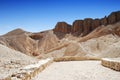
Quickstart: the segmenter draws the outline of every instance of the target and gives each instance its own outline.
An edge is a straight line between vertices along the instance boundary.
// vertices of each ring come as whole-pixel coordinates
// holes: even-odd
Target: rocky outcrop
[[[71,25],[70,25],[65,22],[58,22],[55,27],[54,31],[57,32],[67,33],[71,32]]]
[[[113,24],[119,21],[120,21],[120,11],[116,11],[118,12],[113,12],[107,17],[106,15],[104,18],[98,19],[87,18],[83,20],[77,20],[73,22],[72,26],[69,25],[65,22],[58,22],[55,27],[54,32],[71,33],[74,34],[76,33],[80,35],[82,34],[82,36],[84,36],[88,34],[92,31],[98,27],[102,25],[106,25],[104,26],[111,24]]]
[[[116,14],[117,18],[116,16],[117,21],[120,21],[120,11],[116,12]]]
[[[73,25],[71,29],[72,33],[73,33],[77,32],[82,33],[83,29],[83,20],[77,20],[73,22]]]
[[[108,23],[106,15],[105,17],[100,20],[101,25],[107,25]]]
[[[30,35],[31,38],[35,40],[39,40],[43,38],[43,35],[39,33],[34,33]]]
[[[96,29],[100,24],[100,19],[94,19],[92,22],[92,30]]]
[[[91,32],[92,30],[92,23],[93,19],[89,18],[85,18],[87,19],[84,19],[83,26],[83,31],[84,29],[83,34],[84,35],[85,35]]]
[[[115,12],[111,13],[108,17],[108,24],[113,24],[117,21],[116,16],[117,18],[116,13],[117,12]]]

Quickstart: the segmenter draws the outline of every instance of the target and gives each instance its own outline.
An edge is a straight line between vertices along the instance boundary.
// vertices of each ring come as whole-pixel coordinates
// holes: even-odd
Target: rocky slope
[[[106,17],[106,15],[104,18],[98,19],[99,18],[94,19],[90,18],[86,18],[83,20],[78,20],[74,21],[72,25],[70,25],[64,22],[58,22],[55,27],[54,32],[69,33],[75,34],[78,35],[84,36],[88,34],[98,27],[102,25],[106,25],[104,26],[111,24],[113,24],[119,21],[120,21],[120,11],[116,12],[112,12],[109,16]]]
[[[54,36],[52,29],[51,31],[47,31],[38,33],[32,33],[24,31],[20,29],[15,29],[17,30],[14,30],[0,37],[0,43],[4,45],[9,47],[10,48],[20,51],[27,54],[27,55],[31,55],[36,56],[42,53],[43,53],[48,50],[54,47],[56,47],[59,41],[57,40],[59,40],[56,36],[55,34]]]
[[[19,71],[17,70],[24,66],[34,63],[38,62],[38,60],[29,56],[26,55],[22,53],[11,49],[7,47],[0,44],[0,80],[2,80],[6,77],[8,77],[8,75],[12,75],[10,74],[17,72],[15,71]]]
[[[43,56],[50,57],[57,57],[72,56],[79,56],[94,57],[98,58],[107,57],[120,57],[120,53],[119,53],[120,48],[119,44],[120,46],[120,32],[119,34],[120,30],[120,22],[117,23],[112,25],[110,25],[96,28],[93,32],[92,32],[86,36],[77,38],[72,40],[72,39],[67,37],[63,39],[62,39],[65,43],[69,43],[68,44],[67,46],[64,46],[59,49],[53,51]]]

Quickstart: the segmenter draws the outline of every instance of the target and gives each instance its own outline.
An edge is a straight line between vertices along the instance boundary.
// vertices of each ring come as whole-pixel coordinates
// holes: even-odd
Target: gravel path
[[[71,61],[67,62],[55,62],[48,67],[43,71],[40,73],[34,78],[31,80],[120,80],[120,72],[115,71],[111,69],[104,67],[100,64],[100,61]]]

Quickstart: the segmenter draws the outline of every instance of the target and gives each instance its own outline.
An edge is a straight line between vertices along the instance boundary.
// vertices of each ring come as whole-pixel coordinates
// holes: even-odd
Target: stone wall
[[[14,73],[11,75],[4,79],[1,80],[30,80],[34,77],[40,72],[42,71],[53,62],[53,59],[44,59],[46,60],[41,60],[39,63],[26,66],[23,68],[18,71],[20,72]]]
[[[101,64],[106,67],[113,69],[117,71],[120,71],[120,58],[104,58],[101,60]]]
[[[67,61],[77,61],[90,60],[101,60],[99,58],[91,57],[78,57],[70,56],[66,56],[64,57],[54,58],[55,63],[56,62]]]

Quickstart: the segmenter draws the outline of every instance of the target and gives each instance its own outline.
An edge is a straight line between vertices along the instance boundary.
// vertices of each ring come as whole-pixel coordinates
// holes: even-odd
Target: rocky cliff
[[[58,22],[55,27],[54,30],[54,32],[71,33],[74,34],[78,33],[77,34],[84,36],[88,34],[92,31],[98,27],[102,25],[106,25],[113,24],[119,21],[120,21],[120,11],[116,11],[118,12],[113,12],[108,16],[107,17],[105,16],[104,18],[98,19],[99,18],[94,19],[90,18],[86,18],[83,20],[75,20],[72,25],[70,25],[65,22]]]
[[[70,33],[71,31],[71,25],[70,25],[65,22],[58,22],[55,27],[54,31],[57,32],[66,33]]]

